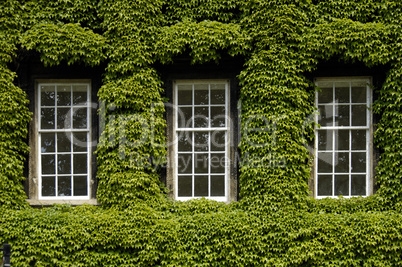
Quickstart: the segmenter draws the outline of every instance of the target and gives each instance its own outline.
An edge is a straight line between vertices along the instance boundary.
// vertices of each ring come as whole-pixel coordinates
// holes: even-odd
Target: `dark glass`
[[[53,86],[41,86],[41,106],[55,106],[55,87]]]
[[[73,168],[74,174],[86,174],[87,172],[87,162],[88,164],[87,158],[87,154],[77,154],[73,155]]]
[[[71,150],[71,134],[69,133],[57,133],[57,151],[60,152],[70,152]]]
[[[333,101],[333,89],[332,87],[329,87],[325,88],[320,88],[318,94],[318,103],[332,103]]]
[[[210,156],[210,172],[213,173],[225,173],[226,161],[225,154],[223,153],[211,153]]]
[[[192,140],[191,135],[192,137],[192,132],[179,132],[178,135],[178,150],[179,152],[186,151],[192,151]]]
[[[224,106],[216,106],[212,107],[211,108],[211,115],[212,119],[211,123],[211,127],[225,127],[226,123],[225,108]]]
[[[318,150],[333,150],[332,139],[333,141],[333,131],[331,130],[318,130]]]
[[[351,161],[352,167],[352,172],[357,173],[355,172],[360,172],[365,173],[366,171],[366,153],[364,152],[352,152],[352,157]]]
[[[365,103],[367,102],[367,98],[366,93],[367,92],[366,87],[352,87],[352,103]]]
[[[63,85],[64,86],[58,86],[57,89],[57,101],[56,101],[58,106],[70,106],[71,104],[71,88],[72,87]]]
[[[74,196],[85,196],[88,194],[87,189],[87,176],[74,176],[73,185],[73,192]]]
[[[56,190],[55,181],[55,177],[53,176],[49,177],[45,176],[47,177],[42,177],[42,196],[56,196]]]
[[[335,119],[335,126],[349,126],[350,122],[350,113],[349,115],[350,107],[347,105],[339,105],[335,107],[336,116]]]
[[[41,156],[42,174],[55,174],[55,155],[53,154],[51,155],[43,155]]]
[[[197,105],[207,105],[209,104],[208,97],[209,99],[208,88],[208,84],[198,84],[194,85],[194,104]]]
[[[178,95],[177,97],[178,101],[178,105],[192,105],[192,85],[178,85]]]
[[[366,126],[366,122],[367,122],[366,118],[367,114],[366,115],[367,109],[366,105],[353,105],[352,108],[352,126]]]
[[[317,195],[320,196],[332,196],[332,176],[330,175],[318,175],[317,188]]]
[[[351,178],[351,195],[354,196],[362,196],[366,195],[366,176],[364,175],[352,175]]]
[[[211,195],[212,197],[216,196],[217,197],[221,196],[221,197],[225,196],[225,183],[224,176],[220,175],[213,175],[210,177],[211,181]]]
[[[350,103],[349,91],[349,87],[339,87],[335,88],[335,103]]]
[[[53,133],[42,133],[41,136],[41,151],[42,153],[55,152],[55,134]]]
[[[318,173],[332,173],[332,154],[334,153],[328,152],[318,152]]]
[[[195,153],[194,156],[195,157],[194,162],[194,173],[208,173],[209,159],[208,153]]]
[[[195,107],[194,110],[194,127],[197,128],[203,128],[208,127],[209,117],[209,112],[208,107]]]
[[[211,87],[211,104],[225,104],[226,97],[225,96],[225,85],[223,84],[212,84]]]
[[[76,152],[86,152],[87,150],[87,133],[78,132],[80,133],[75,132],[77,133],[72,133],[73,139],[72,137],[73,145],[73,151]]]
[[[338,130],[336,131],[335,132],[335,150],[349,150],[349,130]]]
[[[366,130],[352,130],[352,150],[366,150]]]
[[[208,151],[209,137],[209,132],[194,132],[194,151]]]
[[[86,104],[87,100],[87,86],[83,85],[81,86],[74,86],[73,89],[73,105],[82,105]]]
[[[340,195],[345,196],[349,196],[349,176],[347,175],[335,175],[335,195],[338,196]]]
[[[184,173],[192,173],[192,163],[193,165],[192,158],[192,154],[185,154],[179,153],[178,156],[178,172],[179,174]]]
[[[333,126],[333,106],[331,105],[319,105],[318,108],[319,114],[318,119],[318,123],[322,126]]]
[[[59,175],[60,174],[70,174],[71,172],[71,155],[69,154],[58,154],[58,162],[57,167]]]
[[[57,111],[57,129],[70,129],[71,127],[71,117],[70,119],[71,109],[69,108],[58,108]]]
[[[41,108],[41,129],[55,129],[55,109],[53,108]]]
[[[208,186],[209,188],[208,181],[208,176],[202,175],[204,176],[194,176],[194,196],[197,197],[208,197]]]
[[[87,108],[85,107],[81,108],[74,108],[73,119],[73,128],[76,129],[86,129],[87,127]]]
[[[59,176],[58,179],[58,196],[71,196],[71,177],[69,176]]]
[[[192,128],[192,108],[190,107],[181,107],[179,110],[178,114],[177,112],[178,120],[178,128]]]
[[[335,172],[338,173],[348,173],[349,171],[349,153],[347,152],[336,152],[335,155]]]
[[[178,176],[178,196],[181,197],[192,197],[192,176]]]
[[[211,133],[211,151],[224,151],[225,149],[225,132],[223,131],[214,131],[212,132]]]

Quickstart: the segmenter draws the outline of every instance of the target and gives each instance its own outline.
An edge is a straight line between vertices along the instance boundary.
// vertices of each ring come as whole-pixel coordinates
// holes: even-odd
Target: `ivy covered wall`
[[[380,266],[401,265],[402,231],[400,224],[402,196],[401,169],[402,132],[401,128],[402,82],[401,54],[402,34],[402,3],[398,1],[372,0],[291,1],[233,0],[161,0],[155,1],[103,0],[61,0],[53,1],[5,0],[0,3],[0,186],[0,242],[9,242],[14,250],[12,258],[14,266],[100,266],[105,265],[150,266],[168,265],[172,266],[315,265]],[[240,201],[229,205],[200,199],[178,204],[166,197],[166,188],[160,184],[158,166],[166,160],[166,125],[163,94],[164,86],[155,65],[174,63],[179,56],[190,57],[192,64],[219,63],[222,57],[242,57],[245,63],[240,75],[241,131],[249,133],[242,137],[239,147],[242,157],[248,157],[247,163],[241,166],[239,172]],[[31,119],[26,93],[15,84],[18,67],[26,57],[38,57],[44,66],[72,65],[105,66],[103,84],[98,93],[98,100],[104,103],[99,111],[107,119],[96,150],[99,206],[32,208],[27,205],[23,184],[24,163],[29,149],[26,142],[28,124]],[[309,197],[308,185],[311,169],[311,156],[306,146],[314,137],[313,124],[307,120],[314,111],[314,85],[308,77],[316,70],[319,63],[334,59],[346,64],[359,62],[367,67],[381,67],[386,73],[385,83],[374,91],[379,95],[373,109],[380,119],[373,139],[381,154],[376,171],[378,193],[366,198],[316,200]],[[275,131],[250,131],[246,128],[265,128],[267,119],[275,125]],[[138,146],[121,146],[122,142],[136,142],[143,134],[150,137]],[[147,121],[118,120],[134,114]],[[133,164],[133,159],[155,159],[147,164]]]

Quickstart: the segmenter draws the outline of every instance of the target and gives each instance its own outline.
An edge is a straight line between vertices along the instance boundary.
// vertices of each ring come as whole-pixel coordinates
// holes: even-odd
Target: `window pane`
[[[211,84],[211,104],[225,104],[225,84]]]
[[[86,129],[87,127],[87,108],[76,108],[74,109],[73,118],[73,128],[76,129]]]
[[[88,143],[87,142],[87,133],[85,132],[83,133],[72,133],[73,149],[74,152],[86,152],[87,150]]]
[[[318,149],[321,150],[332,150],[332,143],[333,137],[332,135],[333,131],[329,130],[319,130],[317,131],[318,139]]]
[[[347,152],[338,152],[340,153],[335,153],[335,172],[338,173],[348,173],[349,171],[349,153]]]
[[[194,132],[194,151],[208,151],[209,136],[209,132]]]
[[[335,132],[335,150],[349,150],[349,130],[338,130],[336,131]]]
[[[333,106],[331,105],[320,105],[318,108],[319,114],[318,119],[318,123],[322,126],[333,126]]]
[[[57,105],[60,106],[70,106],[71,104],[71,86],[65,85],[60,85],[62,86],[57,86]]]
[[[55,174],[55,155],[42,155],[41,158],[41,164],[42,174]]]
[[[225,173],[226,160],[225,155],[224,153],[211,153],[210,162],[210,172],[213,173]]]
[[[58,133],[57,136],[57,151],[60,152],[70,152],[71,150],[71,140],[70,142],[71,134],[69,133]]]
[[[338,85],[340,84],[336,83],[335,86],[336,86],[335,91],[335,103],[349,103],[350,101],[349,92],[349,88],[348,83],[342,83],[339,87]],[[345,87],[340,87],[340,86],[344,86]]]
[[[332,175],[318,175],[317,193],[318,196],[332,196]]]
[[[336,114],[335,119],[335,126],[349,126],[350,122],[349,121],[349,114],[350,107],[347,105],[338,105],[340,106],[335,106],[335,110]]]
[[[178,95],[177,97],[178,101],[178,105],[192,105],[192,85],[178,85]]]
[[[197,197],[207,197],[208,195],[208,176],[194,176],[194,196]]]
[[[41,86],[40,91],[41,89],[41,106],[55,106],[55,87],[53,86]]]
[[[352,108],[352,126],[366,126],[367,118],[366,110],[367,111],[366,105],[353,105]]]
[[[182,107],[178,110],[180,111],[177,113],[178,124],[178,128],[191,128],[192,126],[192,108],[190,107]]]
[[[53,108],[41,108],[41,119],[40,117],[41,123],[41,129],[54,129],[55,127],[55,109]]]
[[[318,93],[318,103],[332,103],[333,101],[333,87],[331,86],[329,87],[320,87],[320,89]],[[333,84],[331,83],[330,83],[331,85]]]
[[[45,176],[46,177],[42,177],[42,189],[41,187],[42,192],[42,196],[56,196],[56,192],[55,177],[53,176],[49,177]]]
[[[77,155],[73,155],[73,158],[74,174],[86,174],[87,172],[87,154],[75,154]]]
[[[69,154],[59,154],[58,157],[58,161],[57,165],[58,173],[61,174],[70,174],[71,172],[71,155]]]
[[[366,142],[367,144],[366,137],[366,130],[352,130],[352,150],[366,150]]]
[[[211,107],[211,116],[212,118],[211,127],[225,127],[225,119],[226,121],[225,112],[225,107],[223,106],[219,106],[217,107]]]
[[[225,194],[225,184],[224,177],[223,175],[215,176],[217,175],[213,175],[210,177],[211,181],[211,196],[224,196]]]
[[[319,152],[318,155],[318,173],[332,173],[332,157],[333,153],[329,152]]]
[[[87,189],[87,176],[74,176],[74,182],[73,180],[74,188],[73,192],[74,196],[85,196],[88,194]]]
[[[58,179],[58,196],[71,196],[71,177],[69,176],[59,176]]]
[[[192,132],[179,132],[178,135],[178,150],[179,152],[184,151],[192,151],[192,142],[191,138]]]
[[[366,176],[364,175],[352,175],[351,178],[351,195],[355,196],[366,195]]]
[[[197,173],[203,173],[207,174],[208,173],[209,161],[209,157],[207,153],[195,153],[194,156],[195,157],[194,164],[194,172]]]
[[[73,105],[86,105],[87,101],[87,86],[83,85],[75,85],[77,86],[73,86]]]
[[[181,197],[192,197],[192,176],[179,176],[178,179],[178,196]]]
[[[194,110],[194,127],[198,128],[207,127],[208,127],[209,115],[209,111],[208,107],[195,107]]]
[[[180,154],[182,153],[178,154],[178,173],[192,173],[192,163],[193,165],[192,158],[192,154]]]
[[[71,109],[69,108],[58,108],[57,111],[57,129],[70,129],[71,127],[71,121],[70,117]]]
[[[340,195],[345,196],[349,196],[349,176],[347,175],[335,175],[335,195],[338,196]]]
[[[224,151],[225,149],[225,131],[213,131],[211,134],[211,151]]]
[[[194,104],[197,105],[207,105],[209,104],[208,97],[208,84],[195,84],[194,87]]]
[[[356,173],[357,172],[366,172],[366,153],[364,152],[352,152],[352,172]]]
[[[367,102],[367,98],[366,94],[367,90],[366,87],[352,87],[352,103],[365,103]]]
[[[53,133],[42,133],[41,136],[41,152],[44,153],[51,152],[55,152],[55,134]]]

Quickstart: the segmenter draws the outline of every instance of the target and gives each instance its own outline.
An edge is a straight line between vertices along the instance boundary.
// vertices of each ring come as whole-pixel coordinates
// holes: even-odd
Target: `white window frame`
[[[194,196],[194,161],[193,159],[192,174],[192,196],[188,197],[178,196],[178,137],[178,132],[201,132],[225,131],[225,150],[224,148],[225,160],[224,183],[225,187],[224,192],[224,196],[221,197],[213,196],[204,196],[204,198],[218,201],[229,202],[230,184],[229,178],[230,174],[230,160],[229,156],[230,142],[230,129],[231,121],[229,117],[230,86],[229,80],[222,80],[206,79],[204,80],[176,80],[173,84],[173,100],[174,105],[173,114],[173,133],[174,137],[173,148],[173,180],[174,196],[176,200],[184,201],[201,197]],[[225,84],[225,127],[186,128],[186,127],[178,128],[178,115],[179,111],[178,100],[178,85],[193,85],[193,91],[196,84]],[[208,185],[210,185],[210,181],[211,174],[209,165],[208,180]],[[194,116],[194,92],[193,95],[193,104],[191,105]],[[209,156],[212,153],[209,144],[208,149]],[[214,106],[212,105],[210,99],[207,107]],[[190,153],[194,157],[194,147]],[[210,186],[209,187],[209,195],[210,195]],[[210,112],[209,117],[210,119]]]
[[[371,87],[372,81],[371,77],[322,77],[314,79],[317,87],[321,83],[333,83],[333,98],[335,93],[335,84],[341,82],[349,82],[349,102],[342,105],[349,105],[349,107],[353,107],[351,91],[352,83],[366,83],[366,103],[368,112],[366,112],[366,126],[351,126],[352,117],[351,114],[353,109],[349,108],[349,126],[325,126],[315,127],[315,145],[314,152],[315,150],[314,169],[314,196],[319,199],[328,197],[333,198],[338,197],[335,193],[335,166],[332,167],[332,172],[328,173],[318,173],[318,152],[323,152],[328,151],[332,152],[332,162],[335,162],[335,156],[336,152],[340,152],[335,148],[335,131],[338,130],[366,130],[366,149],[356,151],[358,152],[366,152],[366,169],[365,173],[353,173],[351,170],[351,152],[357,150],[352,150],[352,145],[349,141],[349,150],[342,150],[342,152],[349,153],[348,160],[349,158],[349,172],[345,173],[337,173],[340,175],[349,175],[349,194],[341,196],[347,198],[354,197],[357,195],[351,195],[351,175],[366,175],[366,190],[365,194],[360,196],[368,196],[372,194],[372,148],[372,113],[371,109],[372,101],[372,91]],[[318,174],[332,176],[332,195],[318,195]],[[332,130],[332,150],[323,150],[319,151],[318,147],[318,131],[322,130]],[[319,92],[316,92],[315,99],[315,105],[318,109],[318,98]],[[331,103],[333,108],[332,113],[335,116],[336,103]],[[320,115],[317,111],[316,118],[317,123]],[[351,131],[349,133],[349,140],[351,140]]]
[[[80,82],[70,81],[50,81],[49,82],[43,81],[38,82],[36,87],[37,97],[36,105],[37,119],[37,125],[36,129],[37,135],[37,157],[38,187],[38,199],[43,201],[62,200],[89,200],[91,195],[91,172],[92,174],[91,165],[92,158],[91,135],[92,135],[91,130],[92,123],[91,116],[91,82]],[[42,196],[42,177],[47,176],[42,174],[42,155],[46,154],[41,151],[41,136],[45,133],[68,133],[73,135],[75,133],[86,133],[87,138],[86,147],[86,152],[64,152],[64,154],[70,154],[71,158],[71,163],[70,170],[74,169],[73,164],[73,155],[84,154],[87,156],[86,166],[87,170],[86,177],[87,189],[87,194],[79,196],[57,196],[58,189],[57,186],[57,158],[58,154],[57,147],[57,140],[55,144],[55,152],[51,152],[48,154],[55,154],[56,159],[55,166],[56,164],[55,177],[55,184],[56,196]],[[84,103],[76,105],[64,106],[59,106],[64,108],[71,107],[71,109],[80,109],[85,108],[87,113],[86,129],[73,129],[73,120],[74,110],[70,110],[68,114],[70,117],[71,129],[62,128],[57,130],[57,116],[55,116],[55,129],[41,129],[41,110],[42,106],[41,101],[41,86],[55,86],[57,92],[57,86],[86,86],[87,97],[87,101]],[[72,171],[70,171],[70,174],[59,175],[62,176],[71,176],[71,189],[72,195],[74,189],[73,185],[74,175]],[[58,107],[56,103],[54,107],[56,113]],[[79,176],[83,176],[86,174],[79,174]],[[53,176],[49,174],[48,177]]]

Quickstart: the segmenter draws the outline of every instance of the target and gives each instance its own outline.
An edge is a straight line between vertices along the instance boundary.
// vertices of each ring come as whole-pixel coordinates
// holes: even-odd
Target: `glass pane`
[[[178,85],[178,95],[177,97],[178,101],[178,105],[192,105],[192,85]]]
[[[350,103],[349,88],[348,84],[347,87],[336,87],[335,90],[335,103]],[[334,85],[337,86],[337,85],[338,84]]]
[[[194,164],[194,173],[206,173],[206,175],[209,171],[208,170],[209,162],[209,158],[207,153],[195,153],[194,156],[195,157]]]
[[[70,129],[71,127],[71,122],[70,115],[71,109],[69,108],[58,108],[57,111],[57,129]]]
[[[349,171],[349,153],[347,152],[338,152],[340,153],[335,153],[335,172],[338,173],[348,173]]]
[[[76,109],[75,107],[73,115],[73,128],[76,129],[86,129],[87,127],[87,108],[80,108]]]
[[[57,86],[57,101],[56,101],[58,106],[70,106],[71,104],[71,86],[61,85],[63,86]]]
[[[55,152],[55,134],[53,133],[42,133],[41,136],[41,151],[42,153],[51,152]]]
[[[225,149],[225,131],[213,131],[211,134],[211,151],[224,151]]]
[[[71,137],[70,133],[58,133],[57,136],[57,151],[60,152],[70,152],[71,150],[71,143],[70,139]]]
[[[73,163],[74,169],[73,167],[74,174],[86,174],[87,172],[87,163],[88,163],[86,154],[75,154],[77,155],[73,155]]]
[[[73,181],[74,187],[73,192],[74,196],[85,196],[88,194],[87,191],[87,176],[74,176],[74,180]]]
[[[333,90],[332,86],[328,87],[325,88],[321,87],[318,93],[318,103],[332,103],[333,101]]]
[[[87,101],[87,86],[85,85],[75,85],[77,86],[73,86],[73,105],[86,105]]]
[[[224,176],[221,175],[217,176],[214,175],[210,177],[211,181],[211,196],[225,196],[225,183]]]
[[[331,150],[333,149],[332,145],[333,135],[332,137],[333,131],[331,130],[319,130],[317,131],[318,139],[318,150]]]
[[[350,106],[346,105],[338,105],[340,106],[335,106],[336,117],[335,118],[335,126],[349,126],[349,114]]]
[[[209,113],[208,107],[195,107],[194,110],[194,127],[197,128],[203,128],[208,127],[209,116],[208,112]]]
[[[53,86],[41,86],[40,91],[41,89],[41,106],[55,106],[55,87]]]
[[[207,105],[209,104],[208,97],[208,84],[195,84],[194,87],[194,104],[197,105]]]
[[[211,104],[225,104],[225,84],[211,84]]]
[[[338,196],[340,195],[345,196],[349,196],[349,176],[347,175],[335,175],[335,195]]]
[[[210,172],[213,173],[225,173],[226,160],[225,155],[224,153],[211,153],[210,160]]]
[[[366,93],[367,92],[366,87],[352,87],[352,103],[365,103],[367,102],[367,98]]]
[[[353,105],[352,108],[352,126],[366,126],[367,116],[366,111],[367,113],[367,109],[366,105]]]
[[[351,178],[351,195],[356,196],[360,196],[366,195],[366,176],[364,175],[352,175]]]
[[[349,130],[338,130],[336,131],[335,132],[335,150],[349,150]]]
[[[352,167],[352,172],[357,173],[355,172],[360,172],[365,173],[366,171],[366,153],[364,152],[352,152],[352,163],[351,161]]]
[[[55,174],[55,155],[42,155],[41,158],[41,162],[42,174]]]
[[[366,150],[366,130],[352,130],[352,150]]]
[[[192,151],[192,137],[191,139],[192,132],[179,132],[178,135],[178,151]]]
[[[178,128],[191,128],[192,126],[192,108],[190,107],[181,107],[178,111],[178,115],[177,113],[178,119]]]
[[[332,196],[332,175],[318,175],[317,183],[317,195],[320,196]]]
[[[59,175],[60,174],[70,174],[71,172],[71,155],[69,154],[59,154],[58,157],[58,162],[57,167]]]
[[[59,176],[58,179],[58,196],[71,196],[71,177],[69,176]]]
[[[56,192],[55,177],[53,176],[49,177],[42,177],[42,189],[41,187],[42,192],[42,196],[56,196]]]
[[[86,152],[87,150],[87,133],[72,133],[73,147],[73,151],[76,152]]]
[[[178,196],[181,197],[192,197],[192,176],[178,176]]]
[[[194,196],[197,197],[207,197],[208,195],[208,176],[194,176]]]
[[[209,132],[194,132],[194,151],[208,151],[209,136]]]
[[[317,169],[318,173],[332,173],[332,154],[334,153],[328,152],[319,152],[318,155],[318,167]]]
[[[55,109],[53,108],[41,108],[41,129],[54,129],[55,127]]]
[[[225,115],[225,107],[223,106],[219,106],[215,107],[211,107],[211,114],[212,120],[211,127],[225,127],[226,123],[225,122],[226,118]]]
[[[192,173],[192,154],[180,154],[182,153],[178,154],[178,173]]]
[[[318,119],[318,123],[322,126],[333,126],[333,106],[331,105],[320,105],[318,108],[319,114]]]

